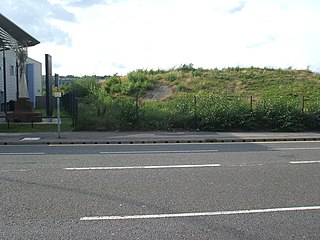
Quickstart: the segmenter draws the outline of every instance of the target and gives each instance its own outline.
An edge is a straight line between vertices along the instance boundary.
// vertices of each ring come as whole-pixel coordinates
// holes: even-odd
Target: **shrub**
[[[103,83],[103,88],[105,92],[112,94],[121,93],[122,91],[122,82],[120,77],[118,76],[113,76],[109,78],[108,78],[104,84]]]
[[[282,97],[271,99],[264,99],[259,102],[256,107],[255,112],[256,121],[262,129],[268,129],[274,131],[300,131],[304,129],[304,120],[303,122],[304,117],[301,110],[299,108],[296,100]]]
[[[153,85],[151,81],[148,77],[144,70],[137,70],[136,71],[130,72],[128,75],[128,81],[124,83],[123,88],[123,93],[128,94],[126,95],[138,97],[143,95],[147,89],[148,90],[150,89],[154,86]]]
[[[66,86],[65,91],[67,93],[77,92],[77,96],[79,97],[83,97],[87,96],[93,92],[100,87],[100,83],[98,81],[97,77],[93,76],[86,76],[74,81],[70,84]]]

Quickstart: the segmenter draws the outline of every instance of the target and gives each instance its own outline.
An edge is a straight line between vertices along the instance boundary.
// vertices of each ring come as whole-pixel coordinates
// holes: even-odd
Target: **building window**
[[[10,66],[10,75],[13,76],[14,76],[14,66]]]

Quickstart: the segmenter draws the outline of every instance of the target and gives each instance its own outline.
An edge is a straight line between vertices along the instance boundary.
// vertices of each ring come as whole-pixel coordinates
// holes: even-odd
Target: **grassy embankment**
[[[191,65],[183,65],[178,68],[167,70],[138,70],[121,77],[113,76],[101,84],[88,79],[72,86],[81,92],[79,104],[79,123],[75,129],[82,130],[196,130],[219,131],[228,130],[260,130],[285,131],[319,130],[320,104],[320,75],[307,70],[255,68],[228,68],[220,70],[196,69]],[[165,86],[168,91],[162,99],[149,99],[155,89],[160,86]]]

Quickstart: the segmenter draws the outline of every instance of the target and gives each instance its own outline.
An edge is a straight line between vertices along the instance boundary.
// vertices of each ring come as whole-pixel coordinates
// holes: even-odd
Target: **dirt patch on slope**
[[[172,96],[173,92],[173,91],[171,87],[166,85],[162,85],[157,87],[151,91],[147,93],[146,99],[159,100],[161,100],[169,97]]]

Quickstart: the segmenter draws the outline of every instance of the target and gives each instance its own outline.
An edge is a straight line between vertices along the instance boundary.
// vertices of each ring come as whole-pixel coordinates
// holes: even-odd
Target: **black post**
[[[194,116],[195,120],[197,116],[197,98],[198,97],[194,96]]]
[[[52,95],[52,58],[49,54],[45,54],[45,61],[46,79],[46,112],[48,117],[52,117],[53,116],[53,112]]]
[[[72,92],[70,95],[70,111],[72,119],[72,125],[74,128],[75,124],[75,99],[74,95],[75,97],[75,92]]]
[[[16,58],[16,83],[17,87],[16,98],[18,101],[19,97],[19,72],[18,61]]]
[[[7,82],[6,69],[6,65],[5,48],[5,44],[3,44],[3,72],[4,88],[4,112],[7,113]]]
[[[197,130],[198,129],[198,125],[197,114],[197,97],[195,94],[194,99],[194,126]]]
[[[303,95],[302,100],[302,113],[304,113],[305,107],[305,98]]]
[[[252,113],[253,109],[253,98],[254,97],[250,96],[250,110]]]
[[[139,120],[139,97],[136,97],[136,118],[138,122]]]
[[[75,126],[78,122],[78,99],[79,98],[75,97]]]
[[[77,124],[78,120],[78,97],[77,99],[78,94],[77,91],[74,91],[74,92],[70,94],[71,110],[70,108],[71,112],[72,120],[72,125],[73,127]]]

